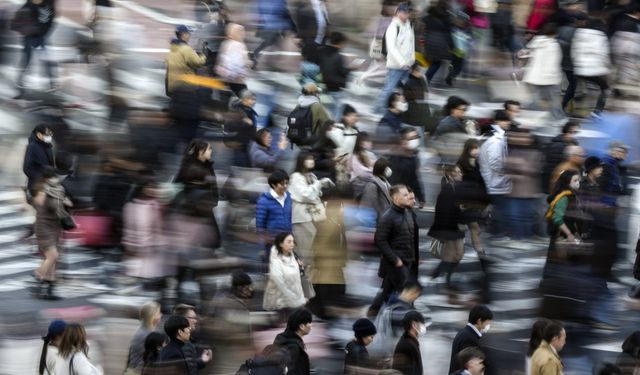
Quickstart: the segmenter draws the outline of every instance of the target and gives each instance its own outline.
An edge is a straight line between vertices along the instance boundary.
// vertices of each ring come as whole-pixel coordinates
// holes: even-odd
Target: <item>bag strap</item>
[[[545,218],[548,222],[549,221],[551,220],[553,215],[553,211],[558,201],[565,197],[567,197],[573,194],[570,190],[565,190],[556,196],[549,205],[549,206],[545,214]]]
[[[74,369],[73,363],[75,355],[76,355],[77,351],[73,353],[70,359],[69,368],[69,374],[72,375],[76,375],[76,373]]]

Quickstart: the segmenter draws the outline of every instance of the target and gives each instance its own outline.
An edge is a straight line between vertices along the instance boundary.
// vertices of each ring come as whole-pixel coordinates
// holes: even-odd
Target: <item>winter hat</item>
[[[63,333],[67,325],[66,321],[62,320],[55,320],[50,323],[50,324],[48,328],[47,335],[43,338],[47,341],[51,340],[55,337]]]
[[[604,164],[601,160],[601,159],[595,156],[590,156],[585,160],[584,164],[584,168],[587,173],[588,173],[592,170],[600,166],[603,166]]]
[[[242,286],[251,285],[252,281],[250,277],[247,273],[241,271],[237,271],[232,274],[232,287],[238,287]]]
[[[377,333],[376,327],[370,320],[365,318],[361,318],[354,323],[352,327],[356,338],[361,338],[374,335]]]

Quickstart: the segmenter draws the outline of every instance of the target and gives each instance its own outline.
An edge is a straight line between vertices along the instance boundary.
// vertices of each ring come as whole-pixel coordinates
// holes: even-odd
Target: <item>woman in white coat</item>
[[[102,375],[103,372],[101,368],[93,365],[89,360],[88,356],[89,348],[87,341],[86,332],[82,325],[75,323],[68,324],[63,333],[58,348],[58,354],[56,358],[55,371],[50,375]]]
[[[551,114],[554,119],[560,120],[566,117],[561,105],[559,93],[559,86],[562,80],[562,69],[561,65],[562,57],[562,51],[560,45],[556,39],[557,31],[555,25],[548,23],[543,26],[540,35],[535,36],[527,46],[531,52],[531,56],[526,66],[523,81],[528,84],[532,91],[532,103],[535,103],[541,99],[547,101]]]
[[[285,311],[303,306],[307,302],[304,296],[301,280],[300,269],[304,264],[295,257],[294,252],[295,243],[294,236],[290,233],[281,233],[276,236],[274,243],[270,251],[268,280],[265,288],[263,302],[263,308],[268,311],[283,310]]]
[[[313,155],[306,151],[302,151],[298,156],[295,172],[290,176],[289,187],[288,191],[290,192],[292,200],[292,228],[293,234],[297,240],[297,249],[298,253],[309,265],[312,258],[312,245],[317,233],[316,223],[326,219],[326,210],[322,198],[322,187],[329,187],[332,183],[329,178],[318,179],[315,174],[311,172],[315,166],[315,161]]]

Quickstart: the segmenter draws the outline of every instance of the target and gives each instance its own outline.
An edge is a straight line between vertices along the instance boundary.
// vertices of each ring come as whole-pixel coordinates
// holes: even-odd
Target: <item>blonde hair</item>
[[[148,301],[140,308],[139,318],[143,325],[148,328],[153,328],[152,323],[154,318],[160,310],[161,308],[160,304],[154,301]]]

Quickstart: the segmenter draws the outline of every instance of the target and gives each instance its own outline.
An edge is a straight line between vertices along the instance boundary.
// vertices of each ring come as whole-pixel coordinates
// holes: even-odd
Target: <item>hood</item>
[[[531,48],[532,49],[543,48],[557,42],[554,38],[551,38],[547,36],[538,36],[534,37],[528,45],[527,47]]]
[[[319,103],[320,101],[318,97],[316,96],[305,95],[301,95],[298,99],[298,105],[301,107],[308,107],[315,103]]]
[[[282,347],[290,345],[298,345],[303,352],[305,348],[303,341],[301,337],[294,332],[289,330],[285,330],[285,331],[277,335],[274,340],[274,344]]]

